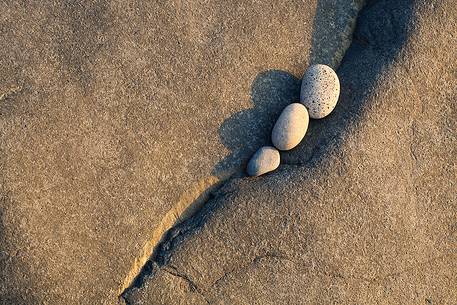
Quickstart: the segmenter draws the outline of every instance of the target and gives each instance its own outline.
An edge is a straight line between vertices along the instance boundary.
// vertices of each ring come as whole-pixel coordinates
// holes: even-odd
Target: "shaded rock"
[[[272,142],[274,146],[280,150],[289,150],[298,145],[305,135],[308,127],[309,119],[307,108],[299,103],[292,103],[285,108],[277,120],[272,131]]]
[[[319,64],[309,67],[305,73],[302,82],[300,96],[300,101],[305,105],[308,110],[310,118],[317,119],[323,118],[331,113],[337,104],[340,93],[340,85],[338,77],[334,70],[328,66]]]
[[[253,176],[259,176],[266,173],[275,170],[279,166],[280,162],[280,156],[279,152],[275,147],[266,146],[259,149],[251,158],[249,162],[247,167],[247,171],[248,175]]]

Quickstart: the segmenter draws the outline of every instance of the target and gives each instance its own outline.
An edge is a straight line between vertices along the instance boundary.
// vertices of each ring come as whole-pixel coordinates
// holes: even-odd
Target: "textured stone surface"
[[[437,1],[380,0],[369,2],[360,15],[353,42],[337,72],[341,82],[341,99],[331,116],[324,120],[311,121],[307,136],[298,148],[281,154],[283,166],[272,174],[258,179],[233,179],[216,192],[199,215],[173,230],[156,257],[158,275],[161,267],[171,268],[188,280],[209,303],[224,304],[455,304],[457,275],[457,166],[455,157],[457,152],[457,80],[456,69],[457,9],[453,0]],[[126,298],[131,304],[154,303],[154,296],[162,291],[169,291],[169,285],[153,273],[141,288],[132,290]],[[172,294],[179,295],[186,292],[182,290]],[[180,303],[173,299],[168,304]]]
[[[344,33],[352,33],[356,22],[356,17],[365,0],[356,0],[352,1],[342,0],[319,0],[316,9],[316,14],[317,18],[314,19],[312,43],[312,48],[310,56],[310,60],[311,64],[325,64],[335,69],[338,67],[345,53],[351,42],[351,37]]]
[[[280,156],[279,151],[275,148],[270,146],[266,146],[261,148],[253,155],[248,163],[247,170],[247,174],[251,176],[259,176],[266,173],[275,170],[279,166],[280,162]]]
[[[308,68],[305,73],[302,81],[300,93],[300,101],[308,110],[310,117],[314,119],[320,119],[325,117],[331,113],[337,104],[340,93],[340,85],[338,77],[334,70],[327,65],[317,64],[318,65],[313,65]]]
[[[0,304],[114,304],[137,256],[144,255],[143,246],[160,238],[160,233],[176,221],[189,203],[202,200],[202,194],[232,173],[243,168],[254,151],[268,144],[274,121],[285,106],[298,98],[298,83],[311,55],[318,58],[321,50],[325,50],[325,57],[334,62],[345,49],[332,42],[349,40],[351,19],[356,4],[349,0],[323,6],[318,0],[292,1],[285,5],[277,1],[116,1],[23,1],[7,0],[0,3]],[[337,25],[334,32],[321,32],[321,25]]]
[[[272,142],[275,147],[281,150],[289,150],[297,146],[306,134],[309,122],[309,117],[307,109],[301,103],[293,103],[284,108],[284,109],[274,125],[272,132]]]

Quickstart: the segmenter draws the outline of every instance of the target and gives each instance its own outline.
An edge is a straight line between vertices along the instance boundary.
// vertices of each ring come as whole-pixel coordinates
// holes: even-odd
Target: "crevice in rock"
[[[263,259],[271,259],[286,260],[295,263],[294,261],[287,257],[287,256],[275,253],[271,252],[273,253],[267,253],[262,255],[258,255],[256,256],[246,264],[242,266],[233,268],[233,269],[226,272],[220,277],[216,280],[210,285],[210,289],[215,286],[216,286],[230,275],[232,274],[248,268],[253,265],[257,263]]]
[[[211,304],[210,303],[207,299],[202,289],[197,286],[195,282],[190,279],[187,275],[180,272],[178,270],[176,267],[169,265],[162,269],[163,271],[168,273],[172,275],[173,276],[178,277],[182,279],[187,282],[192,292],[195,292],[199,294],[205,300],[207,304]]]
[[[456,257],[456,253],[447,253],[422,261],[418,261],[413,263],[408,267],[402,269],[396,270],[386,274],[376,276],[369,278],[361,276],[353,275],[345,275],[339,272],[330,272],[326,270],[320,269],[315,269],[316,272],[328,277],[341,279],[342,280],[354,280],[361,281],[365,282],[370,285],[374,283],[380,282],[385,280],[391,278],[403,275],[423,267],[428,264],[432,264],[438,261]],[[272,258],[282,260],[286,260],[294,264],[302,264],[286,256],[272,253],[267,253],[267,254],[254,257],[250,262],[240,267],[231,270],[225,273],[213,283],[210,287],[211,288],[217,285],[222,281],[232,274],[248,268],[263,259],[270,259]]]
[[[152,233],[150,238],[143,247],[139,255],[134,262],[122,285],[119,290],[119,297],[122,298],[128,290],[134,287],[141,287],[145,278],[155,273],[158,268],[164,266],[168,259],[161,254],[164,247],[168,248],[170,243],[187,231],[182,229],[184,224],[201,210],[205,206],[208,201],[212,200],[219,189],[230,180],[240,175],[240,172],[228,173],[226,177],[220,178],[213,176],[200,180],[190,189],[183,194],[177,204],[165,214],[160,223]],[[190,227],[185,228],[190,229]]]

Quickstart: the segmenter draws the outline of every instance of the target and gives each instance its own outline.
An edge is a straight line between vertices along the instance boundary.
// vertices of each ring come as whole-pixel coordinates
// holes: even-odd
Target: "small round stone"
[[[310,66],[304,75],[302,82],[300,96],[300,102],[305,105],[308,110],[310,118],[317,119],[323,118],[331,113],[337,104],[340,92],[340,83],[337,75],[333,69],[326,65],[319,64]]]
[[[298,145],[303,138],[308,128],[309,118],[308,112],[305,106],[299,103],[293,103],[284,108],[284,109],[276,122],[272,131],[272,142],[275,147],[280,150],[289,150]]]
[[[276,148],[269,146],[264,146],[259,149],[251,158],[249,162],[247,167],[247,171],[248,175],[253,176],[259,176],[266,173],[270,172],[274,170],[279,166],[280,162],[280,156],[279,152]]]

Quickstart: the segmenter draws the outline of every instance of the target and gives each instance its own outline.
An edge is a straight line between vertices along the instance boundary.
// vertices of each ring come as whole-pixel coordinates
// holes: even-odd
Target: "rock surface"
[[[277,120],[272,131],[272,142],[274,146],[280,150],[289,150],[297,146],[306,134],[309,122],[308,110],[301,103],[292,103],[285,108]]]
[[[259,179],[232,179],[213,195],[199,215],[172,230],[154,259],[155,267],[150,277],[138,288],[132,290],[125,296],[130,304],[152,303],[166,296],[171,302],[161,304],[179,304],[196,294],[211,304],[455,304],[457,275],[457,166],[455,157],[457,152],[457,82],[456,69],[457,9],[453,0],[436,1],[381,0],[369,1],[359,17],[353,43],[347,52],[338,71],[341,82],[341,98],[331,117],[321,121],[312,121],[306,138],[296,149],[281,155],[283,164],[277,172]],[[172,286],[162,279],[170,269],[178,275]],[[175,287],[183,278],[186,284],[181,290]]]
[[[57,1],[52,2],[8,0],[0,3],[0,304],[112,304],[117,302],[119,294],[136,274],[165,230],[179,220],[189,204],[204,202],[209,190],[234,172],[244,169],[249,157],[260,147],[268,144],[275,119],[286,105],[298,99],[300,78],[311,58],[323,57],[336,64],[350,38],[356,1],[321,2],[316,0],[290,1],[287,6],[275,1],[139,1],[135,0]],[[329,23],[334,31],[326,30]]]
[[[259,176],[266,173],[270,172],[274,170],[279,166],[280,162],[280,156],[279,152],[275,147],[266,146],[261,148],[253,155],[248,163],[247,170],[247,174],[251,176]]]
[[[309,67],[305,73],[302,82],[300,94],[300,101],[305,105],[308,110],[310,117],[314,119],[320,119],[325,117],[331,113],[337,104],[340,93],[340,83],[337,75],[333,69],[326,65],[318,64]]]

